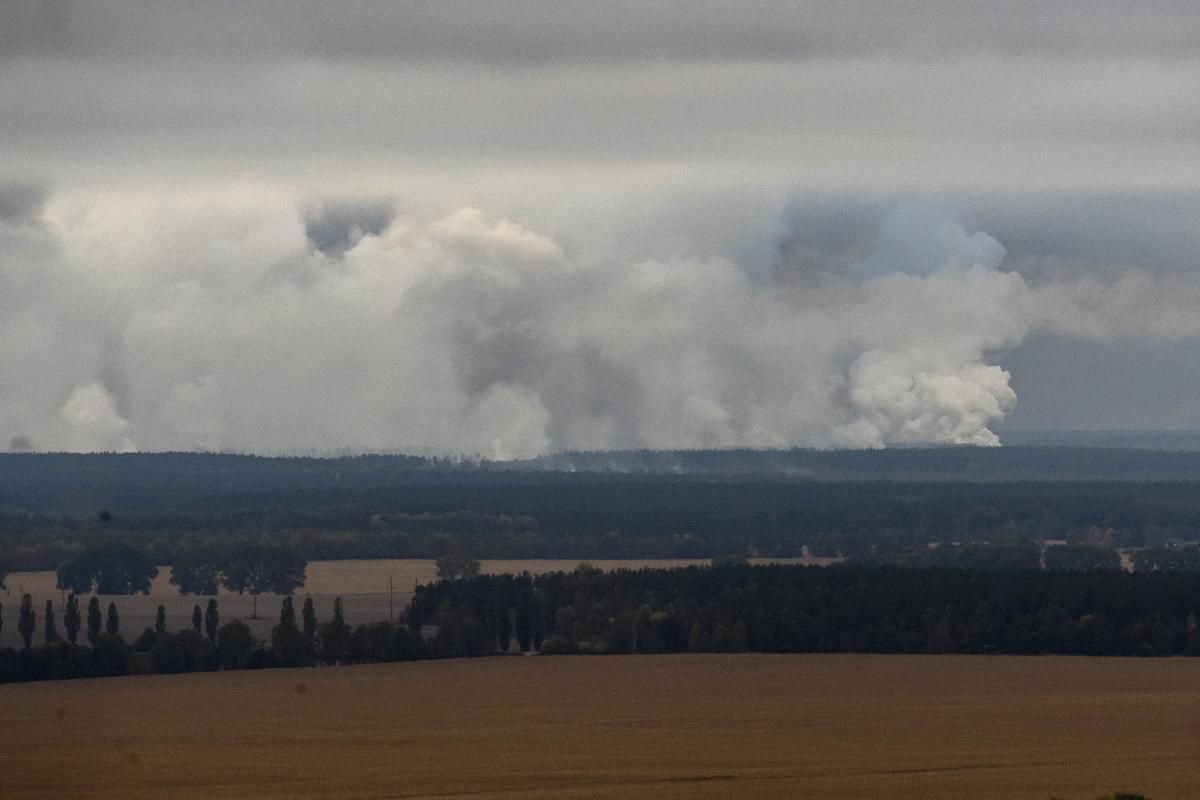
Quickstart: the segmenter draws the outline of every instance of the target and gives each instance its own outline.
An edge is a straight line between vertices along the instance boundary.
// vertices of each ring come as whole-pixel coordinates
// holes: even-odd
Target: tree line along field
[[[377,485],[357,473],[342,474],[326,464],[305,472],[306,460],[296,459],[303,486],[259,480],[233,469],[232,476],[203,474],[193,487],[184,475],[152,476],[155,457],[130,461],[131,473],[92,474],[93,461],[65,456],[60,474],[43,492],[11,464],[0,472],[0,566],[11,571],[54,569],[92,544],[116,540],[147,548],[160,565],[195,550],[268,539],[307,560],[367,558],[436,558],[452,546],[463,546],[480,559],[709,558],[724,555],[784,557],[812,554],[897,563],[927,555],[929,543],[1058,540],[1126,548],[1200,541],[1200,497],[1195,480],[1126,480],[977,482],[921,479],[825,481],[795,477],[582,474],[448,471]],[[1194,452],[1180,456],[1200,464]]]
[[[239,798],[267,799],[449,797],[544,798],[864,798],[1088,800],[1126,790],[1157,800],[1194,799],[1200,770],[1195,751],[1200,705],[1200,660],[746,654],[734,655],[498,658],[310,669],[121,678],[0,686],[0,797],[25,798]]]
[[[97,596],[88,603],[85,645],[76,636],[83,627],[75,595],[70,596],[58,636],[58,614],[48,602],[38,638],[37,610],[26,594],[17,613],[21,648],[0,648],[0,683],[89,678],[152,671],[161,674],[467,658],[498,654],[597,655],[688,653],[816,653],[1152,656],[1200,656],[1200,586],[1191,572],[1000,573],[952,569],[723,563],[714,566],[604,571],[583,563],[571,572],[475,574],[419,585],[396,619],[349,625],[339,597],[324,620],[312,600],[284,596],[269,638],[258,636],[240,620],[231,620],[213,597],[181,627],[160,608],[153,625],[139,631],[120,621],[115,601],[104,614]]]
[[[433,583],[437,578],[436,561],[431,559],[378,559],[309,562],[304,586],[295,593],[300,597],[311,596],[321,619],[329,618],[335,597],[343,597],[347,621],[354,625],[398,617],[409,606],[415,586]],[[208,597],[183,595],[169,581],[171,567],[163,565],[151,584],[149,595],[101,595],[103,608],[114,601],[119,609],[123,635],[132,642],[146,627],[153,627],[159,604],[165,606],[170,631],[189,626],[194,606],[205,607]],[[7,593],[0,591],[4,622],[0,632],[0,647],[20,647],[21,640],[15,621],[22,593],[31,593],[34,608],[39,611],[39,633],[45,601],[50,600],[61,617],[64,593],[57,588],[54,571],[12,572],[6,577]],[[258,596],[258,618],[253,620],[254,598],[220,589],[217,595],[222,621],[242,619],[258,639],[267,640],[278,619],[281,596],[270,593]],[[480,562],[482,574],[539,574],[576,569],[579,560],[528,559],[524,560],[487,560]],[[672,567],[708,564],[706,559],[644,560],[597,560],[590,563],[602,570]],[[824,559],[797,558],[793,559],[755,559],[754,563],[828,563]],[[81,606],[86,606],[90,595],[80,595]],[[389,598],[389,581],[393,592]]]

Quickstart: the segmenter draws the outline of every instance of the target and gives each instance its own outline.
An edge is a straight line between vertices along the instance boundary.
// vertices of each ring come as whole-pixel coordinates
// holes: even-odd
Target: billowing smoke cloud
[[[135,449],[132,441],[125,436],[130,423],[121,417],[116,408],[114,398],[103,385],[96,381],[75,388],[58,413],[66,426],[65,449],[86,451],[111,450],[127,452]]]
[[[469,207],[435,217],[395,216],[389,203],[313,207],[303,213],[287,194],[241,192],[237,194],[63,194],[0,223],[0,434],[23,446],[70,450],[207,449],[267,452],[404,449],[519,457],[557,449],[823,446],[878,447],[894,443],[997,443],[992,427],[1013,410],[1017,396],[995,358],[1039,331],[1087,339],[1144,338],[1175,341],[1200,335],[1200,289],[1185,280],[1128,274],[1033,283],[1005,267],[1005,248],[952,206],[904,205],[887,215],[868,254],[816,280],[762,279],[729,259],[693,257],[580,261],[555,238]]]
[[[390,201],[360,202],[347,201],[319,203],[309,208],[305,215],[305,234],[316,249],[328,255],[340,255],[352,247],[365,235],[379,236],[396,216]]]

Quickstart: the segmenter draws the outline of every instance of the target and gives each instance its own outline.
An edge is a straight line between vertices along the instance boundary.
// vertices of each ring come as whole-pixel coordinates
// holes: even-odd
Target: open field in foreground
[[[314,561],[308,563],[305,586],[295,592],[298,599],[312,595],[318,615],[324,620],[331,616],[335,596],[343,596],[347,621],[354,625],[389,619],[389,613],[398,614],[409,605],[414,585],[436,581],[436,561],[424,559],[379,559],[365,560]],[[124,637],[132,643],[145,628],[153,625],[159,603],[164,605],[170,631],[189,626],[194,605],[206,606],[208,597],[184,596],[169,582],[170,566],[161,566],[149,595],[100,596],[104,609],[111,600],[118,605]],[[42,643],[41,627],[45,601],[53,601],[61,633],[63,593],[56,589],[56,575],[53,571],[13,572],[7,578],[8,593],[0,592],[6,623],[0,631],[0,646],[20,647],[21,640],[15,623],[22,592],[31,594],[39,616],[36,643]],[[254,598],[222,590],[217,598],[222,622],[238,618],[246,621],[257,638],[266,640],[278,620],[281,596],[263,594],[258,599],[259,617],[251,620]],[[576,569],[581,560],[528,559],[524,560],[482,560],[481,571],[490,574],[529,572],[535,574]],[[605,570],[680,567],[710,564],[709,559],[591,560],[592,565]],[[752,563],[797,563],[827,565],[831,559],[811,558],[781,558],[777,559],[752,559]],[[81,598],[81,608],[86,609],[89,596]],[[389,605],[389,582],[395,591]]]
[[[673,656],[499,658],[354,667],[164,676],[0,686],[0,795],[4,798],[404,798],[408,797],[589,798],[1036,798],[1090,798],[1117,790],[1143,791],[1156,800],[1194,798],[1200,785],[1200,660],[985,657],[693,655]]]

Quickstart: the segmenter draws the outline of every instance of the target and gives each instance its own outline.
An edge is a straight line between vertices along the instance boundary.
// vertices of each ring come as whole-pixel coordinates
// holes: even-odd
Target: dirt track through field
[[[1115,659],[995,657],[687,655],[655,657],[515,657],[354,667],[132,678],[0,686],[0,798],[404,798],[413,797],[582,798],[977,798],[1091,799],[1121,789],[1144,792],[1156,800],[1195,798],[1200,784],[1200,659]]]

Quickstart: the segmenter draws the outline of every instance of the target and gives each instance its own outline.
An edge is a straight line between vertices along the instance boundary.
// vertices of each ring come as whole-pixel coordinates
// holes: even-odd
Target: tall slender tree
[[[307,639],[311,640],[315,637],[317,629],[317,617],[311,596],[305,599],[302,611],[303,628],[304,634]]]
[[[293,597],[289,595],[283,598],[279,624],[272,630],[272,652],[277,664],[284,666],[297,666],[302,664],[306,658],[304,638],[297,626]]]
[[[314,605],[311,596],[305,598],[302,610],[303,638],[306,663],[311,663],[317,657],[317,646],[316,639],[318,623]]]
[[[512,629],[511,610],[504,602],[498,602],[496,611],[497,617],[497,635],[499,647],[501,651],[507,652],[510,646],[512,634]]]
[[[107,633],[114,636],[118,635],[120,630],[120,625],[119,614],[115,602],[110,602],[107,611],[107,615],[105,628]]]
[[[280,624],[287,627],[296,629],[296,621],[293,597],[289,595],[284,597],[281,605],[280,620]]]
[[[36,612],[33,607],[32,602],[32,598],[30,594],[24,594],[21,601],[19,622],[18,623],[18,630],[23,640],[25,649],[29,649],[31,646],[33,635],[36,629]]]
[[[320,651],[319,655],[322,662],[332,664],[342,663],[346,660],[348,655],[347,651],[350,635],[350,630],[344,619],[343,603],[341,597],[336,597],[334,603],[333,620],[320,626]]]
[[[154,630],[156,634],[160,635],[164,633],[166,629],[166,623],[165,606],[160,604],[157,608]]]
[[[531,622],[532,644],[534,650],[540,651],[545,637],[545,613],[543,607],[542,597],[540,592],[535,590],[532,594],[531,599],[532,618]]]
[[[199,605],[195,605],[193,610],[192,621],[193,629],[198,633],[200,633],[202,629],[203,619],[203,615]]]
[[[530,593],[526,591],[520,595],[516,616],[516,633],[521,651],[525,652],[531,649],[533,642],[534,614],[533,605]]]
[[[47,600],[45,607],[44,638],[47,645],[51,644],[57,641],[58,637],[56,623],[56,618],[53,609],[53,605],[51,600]]]
[[[215,643],[219,627],[219,615],[216,598],[210,598],[208,602],[205,614],[205,631],[210,641]]]
[[[87,620],[87,636],[90,644],[94,645],[96,638],[100,635],[102,624],[102,617],[99,600],[94,596],[89,600]]]
[[[73,593],[68,597],[64,614],[64,628],[69,642],[73,645],[77,644],[77,639],[81,626],[81,618],[77,596]]]

